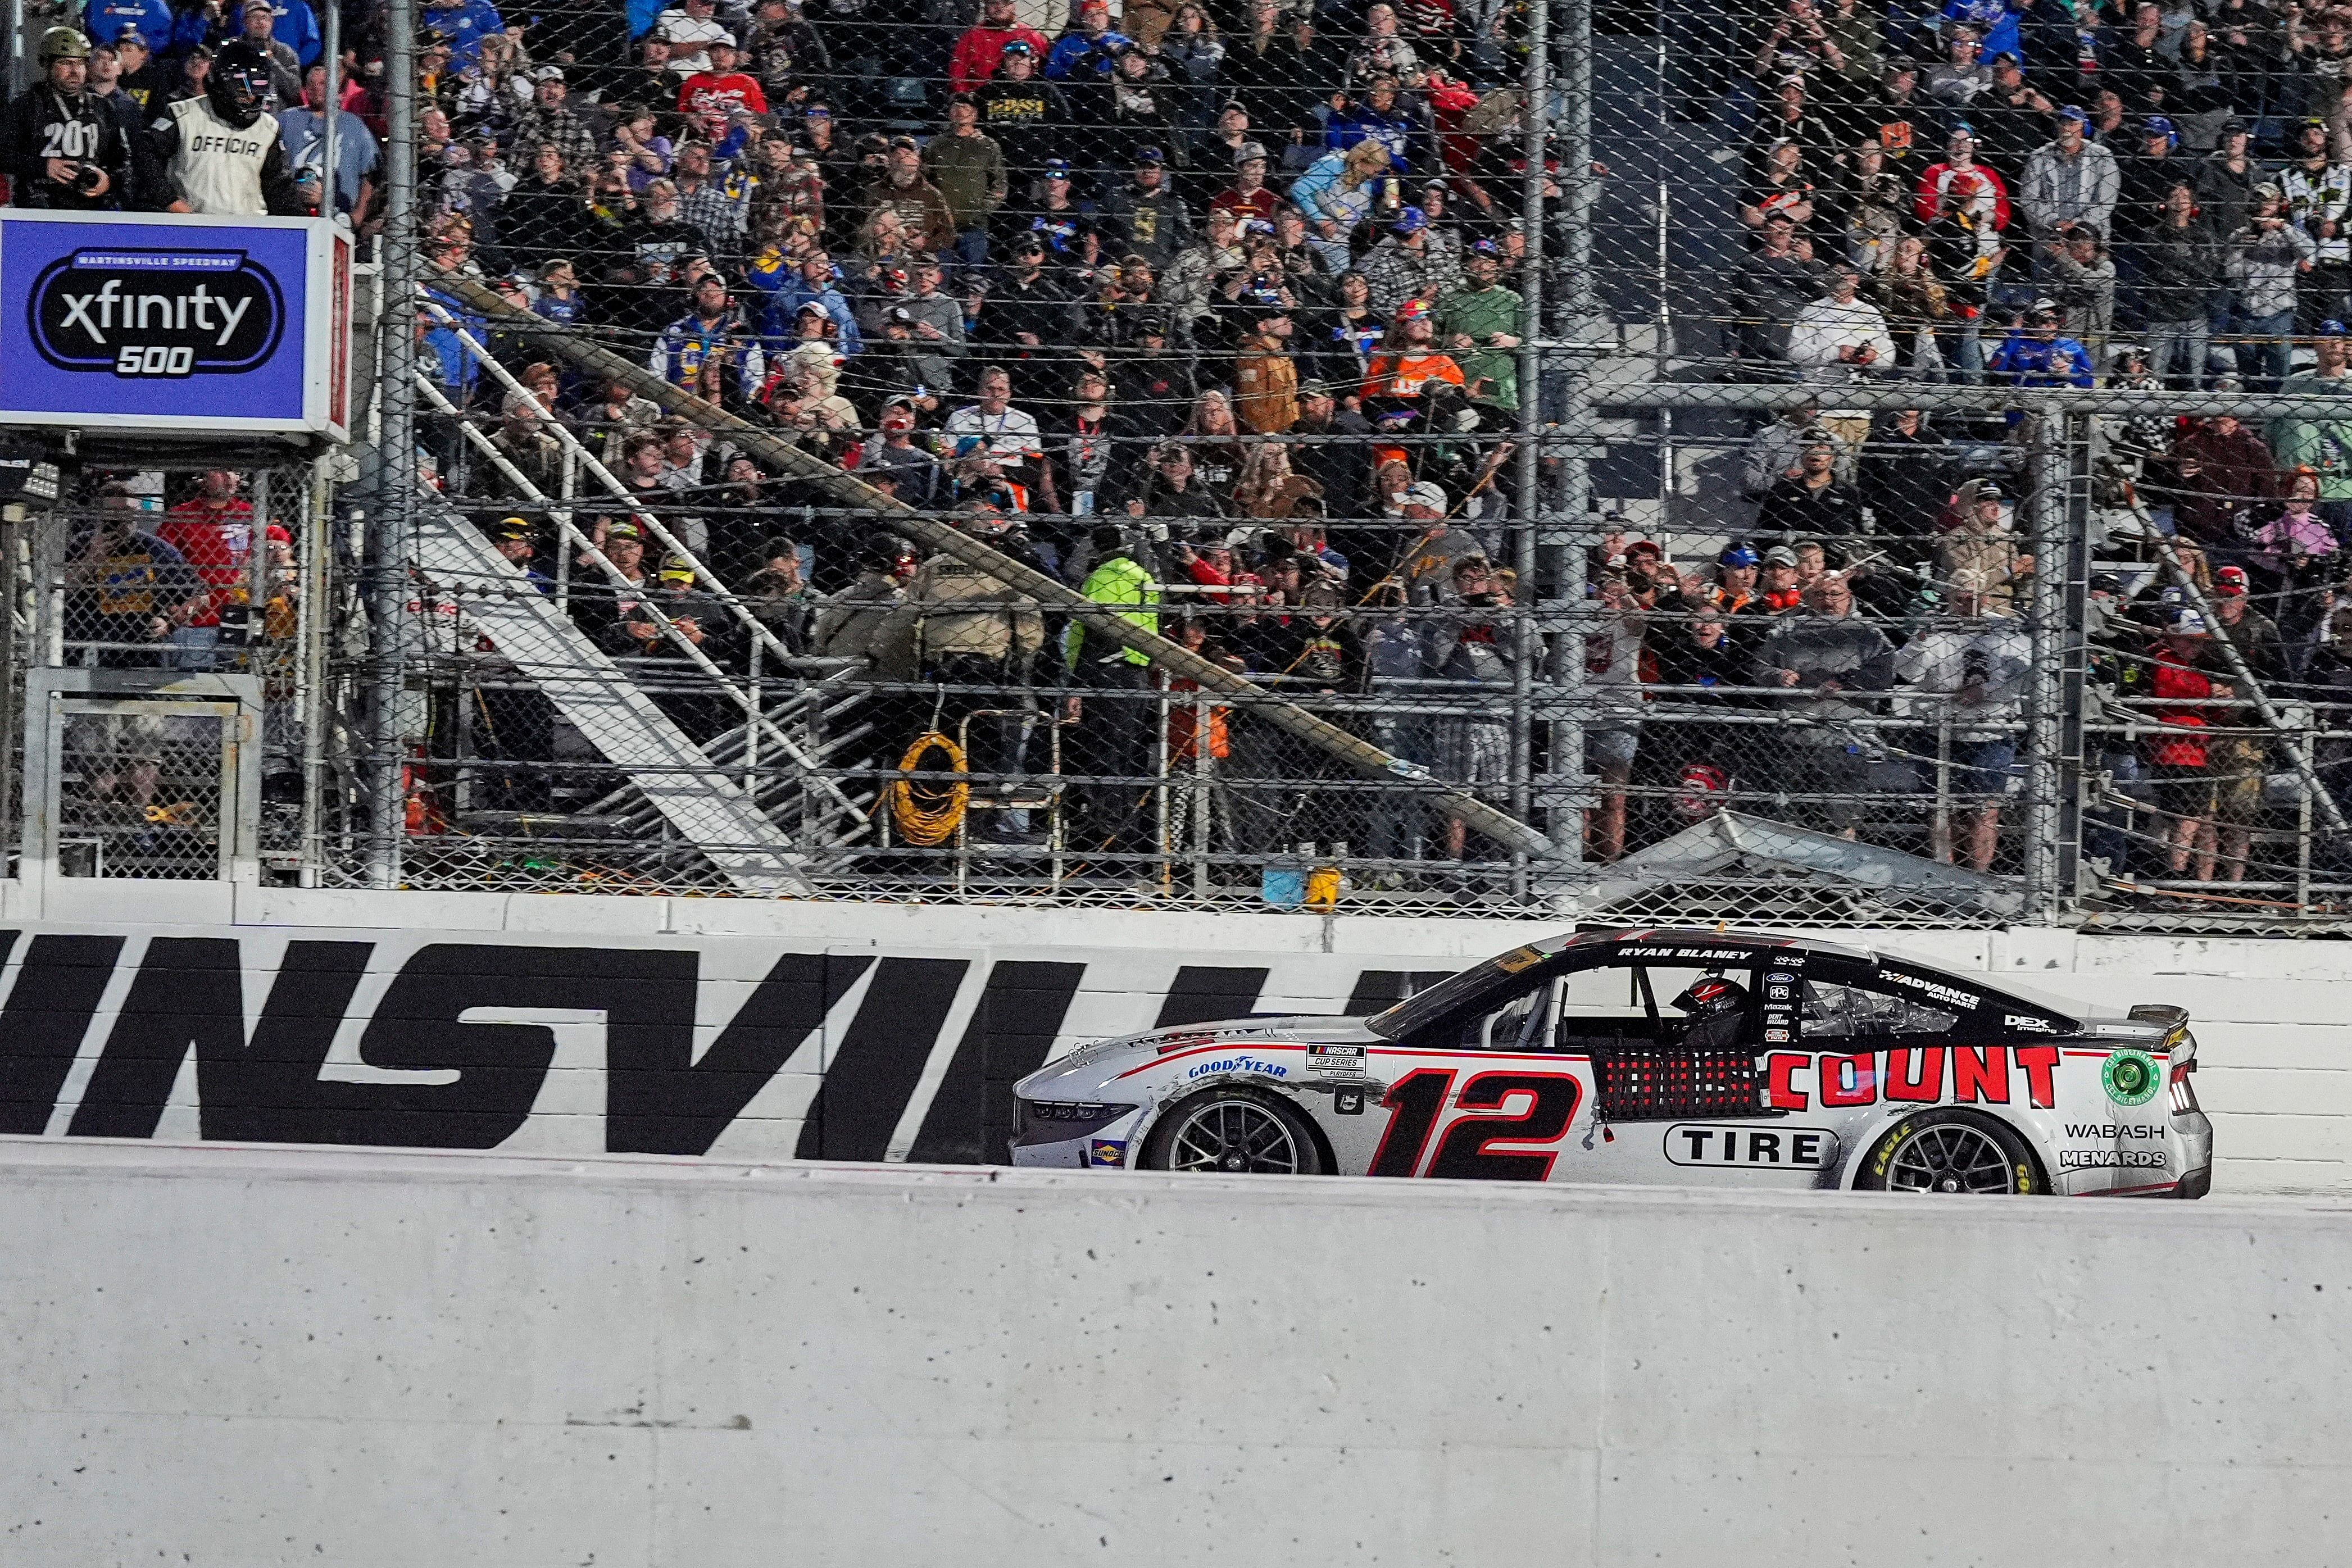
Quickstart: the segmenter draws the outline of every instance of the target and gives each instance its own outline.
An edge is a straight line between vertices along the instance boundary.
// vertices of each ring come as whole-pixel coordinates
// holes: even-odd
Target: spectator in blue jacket
[[[746,331],[742,315],[732,302],[725,281],[715,274],[704,276],[695,286],[689,313],[671,324],[654,343],[648,368],[672,384],[711,400],[740,407],[739,397],[756,393],[765,381],[765,355],[758,341]],[[716,371],[722,377],[731,369],[737,378],[733,385],[709,383],[709,373]]]
[[[1993,379],[2021,387],[2092,386],[2094,379],[2093,357],[2080,342],[2059,334],[2063,311],[2054,301],[2037,298],[2024,319],[1990,359],[1986,369]]]
[[[1055,41],[1045,59],[1045,75],[1050,80],[1076,79],[1082,81],[1108,77],[1118,51],[1132,46],[1132,40],[1112,28],[1108,0],[1083,0],[1076,25]]]
[[[488,0],[455,0],[449,4],[429,5],[419,17],[419,27],[439,31],[449,37],[453,66],[470,65],[478,57],[482,37],[505,30],[499,12]]]
[[[172,7],[163,0],[94,0],[85,15],[85,27],[94,42],[107,45],[118,40],[125,25],[135,25],[147,43],[151,54],[161,54],[172,46],[174,22]]]
[[[760,332],[772,343],[786,346],[794,335],[794,323],[803,308],[813,304],[822,308],[835,328],[838,351],[846,359],[862,351],[863,344],[853,309],[835,284],[833,263],[828,254],[818,250],[803,256],[796,267],[779,267],[764,272],[755,268],[746,270],[749,280],[767,297]]]
[[[1326,144],[1330,150],[1342,152],[1360,141],[1376,141],[1389,152],[1393,171],[1400,175],[1408,172],[1421,130],[1415,118],[1399,104],[1395,81],[1384,77],[1371,80],[1362,99],[1336,110],[1327,123]]]

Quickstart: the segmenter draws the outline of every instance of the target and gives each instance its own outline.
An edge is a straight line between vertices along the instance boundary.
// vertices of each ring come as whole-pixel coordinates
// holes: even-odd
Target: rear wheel
[[[1878,1139],[1866,1153],[1856,1185],[1860,1189],[1927,1193],[1984,1195],[2027,1195],[2043,1190],[2029,1145],[2014,1130],[1993,1119],[1958,1110],[1925,1111],[1905,1118]]]
[[[1240,1086],[1213,1088],[1182,1103],[1164,1116],[1147,1139],[1139,1165],[1145,1169],[1234,1174],[1321,1174],[1322,1164],[1312,1129],[1300,1113],[1271,1093]]]

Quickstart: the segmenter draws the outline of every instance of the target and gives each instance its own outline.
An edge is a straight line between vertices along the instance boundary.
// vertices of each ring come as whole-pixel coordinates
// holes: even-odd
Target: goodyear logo
[[[37,277],[30,292],[27,326],[32,343],[44,359],[59,369],[142,379],[182,379],[198,374],[239,372],[268,361],[278,346],[287,323],[283,296],[275,279],[240,250],[145,249],[85,249],[53,263]]]

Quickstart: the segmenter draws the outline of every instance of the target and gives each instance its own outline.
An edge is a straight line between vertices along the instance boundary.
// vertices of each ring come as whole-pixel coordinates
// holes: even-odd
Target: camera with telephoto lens
[[[84,195],[95,195],[105,182],[105,175],[102,170],[94,165],[78,161],[68,161],[69,172],[67,183]]]

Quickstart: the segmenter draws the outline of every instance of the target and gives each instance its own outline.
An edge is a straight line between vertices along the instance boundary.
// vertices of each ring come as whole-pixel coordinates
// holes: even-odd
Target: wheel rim
[[[1945,1123],[1913,1132],[1897,1148],[1888,1165],[1886,1186],[1890,1190],[1959,1194],[2006,1194],[2014,1191],[2007,1152],[1985,1129],[1961,1123]]]
[[[1249,1174],[1297,1174],[1302,1167],[1300,1145],[1286,1120],[1270,1108],[1250,1100],[1219,1100],[1184,1113],[1168,1145],[1170,1170]]]

